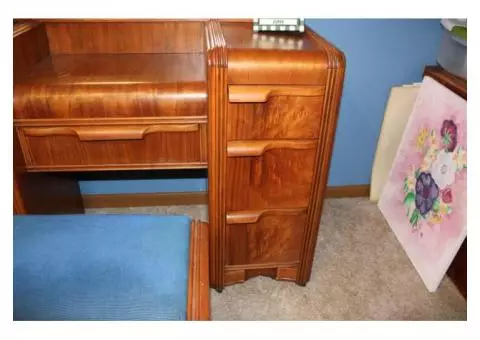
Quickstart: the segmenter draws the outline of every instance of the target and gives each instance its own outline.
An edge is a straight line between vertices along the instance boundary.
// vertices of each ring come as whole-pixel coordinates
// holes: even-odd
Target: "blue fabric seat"
[[[14,320],[186,320],[189,259],[190,218],[182,216],[136,215],[14,215],[14,273],[14,303],[13,314]]]

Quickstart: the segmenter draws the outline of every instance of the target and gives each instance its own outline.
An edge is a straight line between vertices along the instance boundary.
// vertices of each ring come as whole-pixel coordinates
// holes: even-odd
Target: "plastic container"
[[[450,19],[442,20],[442,24],[444,31],[440,48],[437,58],[437,63],[449,72],[464,79],[467,79],[467,41],[457,36],[453,32],[453,28],[456,26],[461,26],[466,27],[466,21]]]

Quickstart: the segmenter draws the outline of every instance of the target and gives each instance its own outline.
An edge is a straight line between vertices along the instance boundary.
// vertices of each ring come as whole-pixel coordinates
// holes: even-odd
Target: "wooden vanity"
[[[345,69],[345,59],[342,52],[307,27],[305,34],[255,33],[249,20],[50,20],[23,20],[14,24],[14,213],[47,213],[84,212],[77,180],[68,174],[81,171],[146,170],[155,169],[208,169],[210,244],[210,280],[212,287],[220,291],[227,285],[242,282],[251,277],[263,275],[304,285],[309,281],[327,180]]]

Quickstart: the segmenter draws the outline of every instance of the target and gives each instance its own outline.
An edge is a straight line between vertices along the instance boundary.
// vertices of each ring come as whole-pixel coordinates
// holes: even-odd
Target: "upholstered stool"
[[[14,320],[176,320],[209,319],[208,258],[208,236],[207,225],[184,216],[130,215],[14,215],[14,302],[13,307]]]

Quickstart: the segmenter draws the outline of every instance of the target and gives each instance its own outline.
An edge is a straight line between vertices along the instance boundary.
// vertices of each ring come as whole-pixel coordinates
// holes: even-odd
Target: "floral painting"
[[[425,77],[420,90],[397,152],[389,177],[380,197],[378,206],[430,292],[435,291],[466,236],[467,148],[466,101],[429,77]]]

